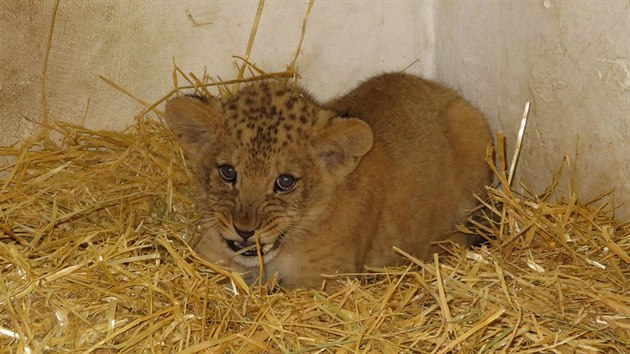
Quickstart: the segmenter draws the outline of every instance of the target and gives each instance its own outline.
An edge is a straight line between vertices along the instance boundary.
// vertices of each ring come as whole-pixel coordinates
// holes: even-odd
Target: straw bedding
[[[158,122],[141,118],[126,132],[99,132],[61,123],[54,127],[63,139],[58,145],[42,134],[15,147],[2,147],[0,154],[15,161],[3,168],[0,184],[0,347],[3,352],[173,352],[190,353],[206,350],[213,353],[286,352],[384,352],[555,352],[559,353],[628,352],[630,345],[630,295],[629,278],[630,226],[613,221],[610,207],[600,206],[606,198],[584,205],[574,196],[561,203],[549,202],[554,191],[539,197],[527,197],[501,187],[491,188],[480,217],[459,229],[493,238],[489,245],[470,251],[455,249],[451,255],[424,261],[410,257],[407,267],[366,270],[368,275],[356,281],[351,275],[341,290],[329,296],[314,290],[289,292],[269,286],[248,288],[237,274],[197,259],[183,241],[197,234],[200,215],[195,212],[183,155],[166,129]],[[498,179],[505,181],[503,172],[497,171]]]

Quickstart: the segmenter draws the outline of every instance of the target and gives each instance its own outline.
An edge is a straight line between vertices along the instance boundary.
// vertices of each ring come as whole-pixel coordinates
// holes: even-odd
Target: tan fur
[[[206,103],[192,97],[180,97],[169,100],[166,111],[167,121],[187,154],[200,194],[200,208],[206,213],[203,234],[193,247],[203,257],[266,280],[277,272],[286,287],[320,287],[323,274],[360,272],[364,265],[377,266],[395,265],[403,260],[391,250],[394,245],[423,259],[440,250],[432,242],[445,240],[456,224],[474,204],[473,193],[481,193],[492,178],[483,158],[491,135],[483,117],[478,111],[451,90],[414,76],[403,74],[385,74],[370,79],[348,94],[324,105],[319,105],[299,88],[277,83],[263,82],[246,87],[231,98],[222,100],[211,98]],[[252,243],[256,237],[263,246],[275,248],[264,255],[264,274],[258,274],[258,257],[235,255],[228,245],[231,240],[243,246]],[[279,175],[293,175],[298,179],[293,190],[283,194],[273,187]],[[233,182],[222,181],[217,168],[227,164],[232,165],[238,174]],[[234,228],[255,232],[246,244]]]

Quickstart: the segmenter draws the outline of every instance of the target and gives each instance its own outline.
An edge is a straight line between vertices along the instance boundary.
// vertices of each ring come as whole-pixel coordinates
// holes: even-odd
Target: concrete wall
[[[201,77],[205,68],[214,76],[230,79],[235,77],[232,55],[245,53],[250,32],[259,1],[124,0],[62,0],[58,10],[48,67],[47,93],[51,117],[84,124],[92,128],[123,129],[143,107],[113,89],[97,77],[102,75],[116,82],[137,96],[149,102],[155,101],[172,89],[173,57],[181,69]],[[432,2],[347,2],[317,1],[312,10],[298,66],[305,85],[323,100],[352,86],[359,79],[384,70],[402,69],[417,59],[419,63],[410,68],[412,72],[429,75],[433,74]],[[40,78],[54,4],[53,0],[3,0],[0,7],[0,144],[14,143],[32,132],[35,127],[24,119],[42,120]],[[265,4],[251,59],[263,69],[269,71],[282,71],[291,62],[301,34],[301,25],[308,1],[276,1],[270,0]],[[189,15],[201,26],[195,26]]]
[[[616,203],[623,204],[617,216],[627,219],[630,215],[630,1],[559,1],[547,0],[500,2],[448,1],[436,3],[435,16],[437,77],[460,91],[487,114],[495,130],[502,129],[508,137],[508,150],[512,152],[525,102],[529,100],[532,105],[517,176],[538,193],[548,186],[564,155],[571,157],[575,172],[575,188],[584,199],[616,188]]]
[[[564,155],[577,156],[576,181],[579,192],[586,198],[616,187],[617,202],[628,204],[617,214],[622,218],[630,218],[630,130],[628,116],[630,107],[630,13],[628,1],[589,2],[585,1],[317,1],[312,11],[303,48],[298,64],[304,83],[319,99],[326,99],[355,85],[359,80],[385,70],[399,70],[418,60],[408,71],[437,79],[459,90],[486,113],[494,130],[505,130],[512,150],[524,103],[531,99],[532,110],[517,176],[536,191],[546,187]],[[48,64],[47,91],[50,117],[85,124],[92,128],[123,129],[143,107],[97,79],[99,74],[110,78],[149,103],[161,97],[172,88],[171,75],[173,57],[185,72],[203,73],[205,67],[210,74],[232,79],[235,75],[231,55],[244,53],[258,1],[61,0]],[[40,77],[54,2],[50,0],[7,0],[0,2],[0,144],[16,143],[33,132],[36,127],[25,119],[42,120]],[[267,71],[280,71],[291,61],[300,35],[300,26],[308,1],[267,1],[251,59]],[[195,26],[189,16],[202,25]]]

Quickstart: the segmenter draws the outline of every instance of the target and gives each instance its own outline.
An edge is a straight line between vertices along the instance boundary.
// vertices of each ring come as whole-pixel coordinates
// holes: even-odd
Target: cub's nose
[[[250,237],[254,235],[255,231],[253,230],[242,230],[234,226],[234,228],[237,234],[245,241],[247,241]]]

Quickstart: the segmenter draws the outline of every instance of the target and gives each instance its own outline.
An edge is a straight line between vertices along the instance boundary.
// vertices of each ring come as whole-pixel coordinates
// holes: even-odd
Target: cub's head
[[[271,260],[287,242],[300,242],[300,236],[322,221],[328,207],[334,200],[336,187],[353,171],[361,159],[372,147],[373,139],[370,127],[360,119],[338,117],[332,112],[324,110],[315,103],[300,88],[281,83],[261,82],[246,87],[231,97],[223,99],[215,98],[179,97],[168,100],[166,108],[166,120],[187,156],[200,193],[199,200],[206,222],[203,237],[195,249],[202,255],[213,255],[211,261],[232,260],[244,266],[255,266],[257,262],[256,238],[265,261]]]

